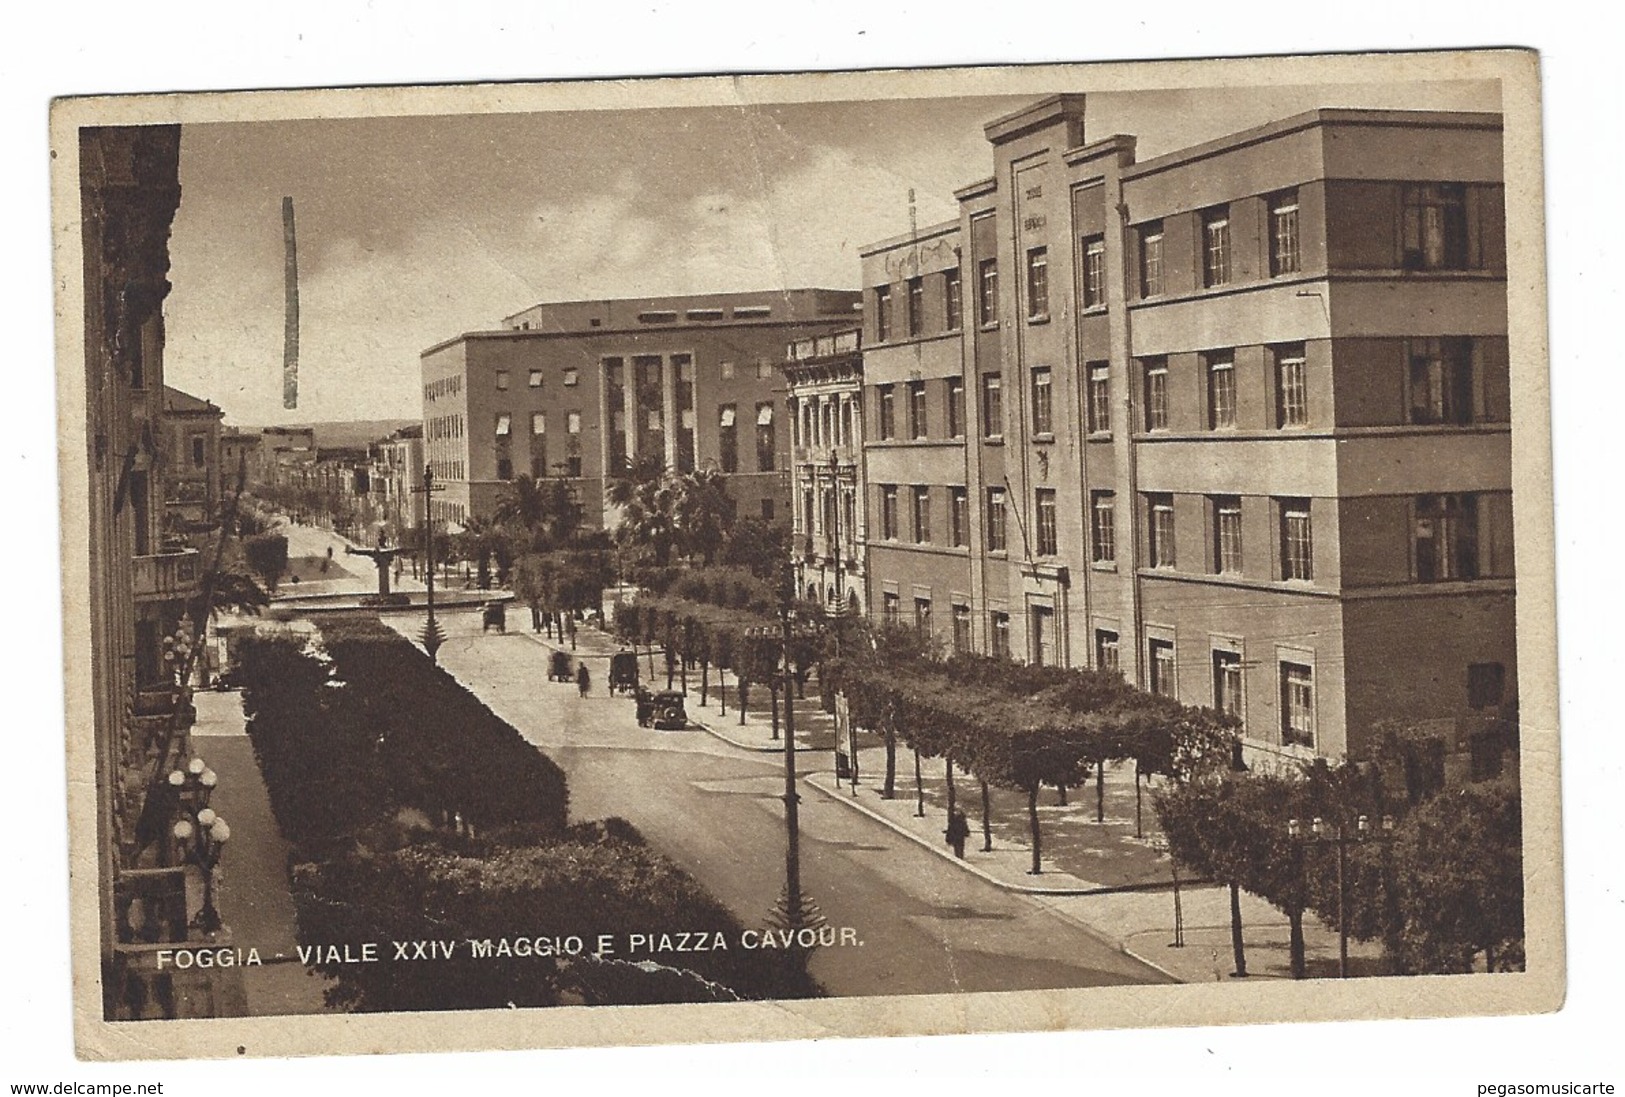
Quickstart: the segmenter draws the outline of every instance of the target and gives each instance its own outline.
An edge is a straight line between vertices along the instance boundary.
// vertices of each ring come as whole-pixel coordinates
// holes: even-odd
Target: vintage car
[[[503,602],[487,602],[483,607],[482,622],[482,632],[487,632],[494,627],[500,632],[506,634],[506,608]]]
[[[638,687],[635,693],[638,724],[643,727],[652,727],[663,730],[677,730],[686,729],[688,725],[685,704],[685,694],[679,690],[651,691]]]

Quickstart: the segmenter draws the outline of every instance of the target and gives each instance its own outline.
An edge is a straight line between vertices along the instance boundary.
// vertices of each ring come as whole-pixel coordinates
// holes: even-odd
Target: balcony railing
[[[166,600],[192,597],[198,592],[200,577],[200,553],[195,549],[187,549],[151,555],[139,555],[133,558],[133,589],[137,600]]]

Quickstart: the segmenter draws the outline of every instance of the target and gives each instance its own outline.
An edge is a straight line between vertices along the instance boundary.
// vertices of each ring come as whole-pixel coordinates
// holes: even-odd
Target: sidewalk
[[[994,808],[993,849],[984,852],[979,784],[972,778],[957,776],[958,805],[973,823],[964,861],[956,858],[946,841],[945,777],[925,799],[925,815],[919,816],[910,760],[904,781],[904,753],[900,751],[897,796],[883,800],[871,769],[860,780],[856,794],[825,771],[806,776],[805,783],[935,853],[954,866],[1004,890],[1030,895],[1110,942],[1124,952],[1185,983],[1229,979],[1233,968],[1228,887],[1182,882],[1176,893],[1184,946],[1175,948],[1176,896],[1169,857],[1144,838],[1141,853],[1127,866],[1104,845],[1112,839],[1090,841],[1055,824],[1062,813],[1094,819],[1094,794],[1074,794],[1067,808],[1054,807],[1041,819],[1043,873],[1031,875],[1031,847],[1023,820],[1019,833]],[[1241,903],[1248,977],[1290,979],[1289,924],[1284,914],[1263,900],[1244,892]],[[1310,915],[1304,925],[1308,973],[1312,978],[1337,976],[1338,935]],[[1350,975],[1383,974],[1380,946],[1350,941]],[[1108,827],[1112,826],[1113,780],[1107,779]],[[1085,876],[1076,869],[1091,862],[1094,871]]]
[[[193,729],[194,749],[219,774],[219,785],[209,803],[233,828],[218,869],[218,906],[238,949],[256,949],[264,965],[237,967],[246,996],[247,1016],[326,1013],[323,993],[325,981],[296,962],[297,918],[287,876],[289,847],[279,832],[244,723],[240,694],[200,691],[193,696],[199,715]]]

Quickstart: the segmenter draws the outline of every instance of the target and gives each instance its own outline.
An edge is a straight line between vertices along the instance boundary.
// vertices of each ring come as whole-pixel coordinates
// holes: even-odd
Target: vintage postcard
[[[1533,1012],[1558,1008],[1565,993],[1538,62],[1530,52],[1483,52],[76,99],[53,108],[64,583],[77,1041],[84,1058],[322,1054]]]

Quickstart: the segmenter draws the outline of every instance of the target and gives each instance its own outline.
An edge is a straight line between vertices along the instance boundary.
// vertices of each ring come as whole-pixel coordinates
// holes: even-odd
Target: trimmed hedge
[[[379,856],[353,856],[298,874],[296,890],[302,937],[310,941],[447,941],[450,953],[431,962],[321,963],[317,968],[336,981],[326,992],[330,1004],[363,1011],[437,1010],[585,1004],[626,1004],[804,997],[818,990],[788,953],[741,948],[742,924],[684,871],[646,846],[629,824],[610,819],[600,833],[578,832],[550,843],[469,850],[454,842],[422,843]],[[671,934],[676,944],[678,931],[712,942],[720,934],[728,949],[691,952],[631,951],[631,934]],[[613,954],[595,955],[601,934],[612,939]],[[473,941],[489,950],[478,957]]]
[[[257,637],[244,641],[235,680],[243,686],[248,728],[284,836],[304,846],[345,839],[361,829],[415,808],[436,825],[516,830],[532,837],[562,831],[567,821],[568,795],[564,772],[413,645],[373,619],[356,617],[322,623],[329,664],[305,649],[302,639]]]

